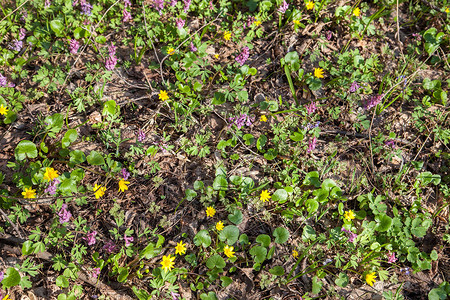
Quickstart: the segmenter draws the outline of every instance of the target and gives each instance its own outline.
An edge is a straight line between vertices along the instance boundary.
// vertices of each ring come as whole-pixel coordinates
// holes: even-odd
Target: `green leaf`
[[[385,214],[380,214],[376,216],[375,219],[377,222],[377,226],[376,224],[375,230],[379,232],[386,232],[391,227],[392,223],[392,218],[388,216]]]
[[[317,276],[314,276],[312,282],[312,294],[318,294],[322,288],[323,284]]]
[[[119,268],[119,275],[117,279],[120,282],[125,282],[129,274],[128,268],[126,267],[121,267],[123,268]]]
[[[216,296],[215,292],[211,292],[213,291],[209,292],[208,294],[204,293],[201,294],[200,297],[201,300],[217,300],[217,296]]]
[[[32,253],[33,251],[33,242],[29,240],[28,240],[24,242],[22,246],[22,255],[28,255]]]
[[[221,231],[219,235],[219,239],[222,241],[226,241],[227,244],[231,246],[232,245],[238,240],[239,236],[239,230],[236,226],[232,225],[228,225]]]
[[[28,157],[29,158],[36,158],[38,153],[36,145],[32,142],[27,140],[23,140],[18,143],[18,144],[15,149],[15,156],[16,160],[21,161]]]
[[[62,140],[61,139],[62,148],[66,148],[77,139],[77,131],[74,129],[69,129],[65,134]]]
[[[271,241],[271,239],[269,235],[264,234],[261,234],[256,238],[256,242],[260,243],[262,247],[268,247],[270,245]]]
[[[265,145],[267,141],[267,137],[265,135],[262,135],[258,138],[257,143],[257,149],[262,152],[263,152],[263,148]]]
[[[3,286],[3,288],[10,288],[19,284],[21,279],[21,277],[19,273],[15,268],[11,267],[6,270],[3,280],[1,282]]]
[[[314,228],[309,225],[307,225],[303,228],[302,239],[303,240],[305,241],[310,240],[315,240],[317,235],[314,229]]]
[[[70,157],[70,162],[74,164],[80,164],[86,161],[86,157],[83,151],[79,150],[74,150],[69,153]]]
[[[297,62],[299,62],[299,56],[297,52],[295,51],[287,53],[284,59],[284,60],[286,63],[291,65]]]
[[[87,156],[87,160],[89,164],[94,165],[102,165],[106,162],[105,161],[102,154],[94,150]]]
[[[313,199],[308,199],[305,203],[307,210],[310,215],[317,211],[319,207],[319,202],[317,200]]]
[[[50,22],[50,26],[53,31],[54,33],[55,31],[56,36],[63,36],[64,26],[63,22],[61,20],[55,19],[57,20],[53,20]]]
[[[224,288],[231,284],[234,281],[229,277],[225,276],[221,276],[220,279],[222,283],[221,284],[223,288]]]
[[[245,134],[243,137],[244,140],[246,145],[250,145],[253,144],[254,140],[254,136],[251,134]]]
[[[228,184],[226,177],[227,176],[221,175],[217,175],[213,183],[213,189],[216,190],[227,190]]]
[[[54,115],[48,116],[44,119],[44,122],[47,124],[46,129],[47,130],[53,133],[57,133],[61,130],[64,123],[64,119],[63,115],[59,114],[60,113],[55,113]]]
[[[209,246],[211,243],[211,238],[207,230],[201,230],[195,235],[194,239],[194,243],[196,246],[200,246],[201,245],[205,248]]]
[[[303,182],[304,185],[311,185],[317,188],[319,188],[321,185],[319,177],[319,173],[317,171],[308,172]]]
[[[281,204],[285,203],[287,201],[288,195],[288,194],[285,189],[278,189],[272,196],[272,200],[275,201],[279,202]]]
[[[348,276],[344,273],[340,272],[338,278],[336,278],[335,283],[338,286],[343,288],[347,286],[349,282],[349,280]]]
[[[286,242],[289,238],[289,234],[288,230],[282,227],[279,227],[274,230],[273,235],[275,238],[275,242],[279,244],[282,244]]]
[[[260,263],[264,262],[265,259],[267,254],[267,250],[265,247],[259,246],[255,246],[251,248],[249,252],[252,256],[255,262],[256,263]]]
[[[283,267],[281,266],[276,266],[272,268],[268,271],[273,275],[280,276],[284,275],[285,272]]]
[[[77,27],[74,31],[73,36],[74,34],[74,38],[78,40],[79,39],[85,38],[89,36],[89,32],[86,30],[80,27]]]
[[[217,255],[212,256],[207,260],[206,265],[209,269],[217,268],[221,269],[225,267],[226,265],[225,261],[224,260],[220,255],[216,254]]]
[[[186,198],[188,201],[192,201],[197,195],[197,192],[193,191],[195,190],[190,189],[186,189],[185,193],[186,197]]]
[[[104,103],[102,114],[105,115],[115,116],[119,114],[120,112],[120,108],[116,103],[114,100],[109,100]]]
[[[437,261],[438,259],[438,254],[436,250],[432,250],[431,254],[430,252],[430,257],[433,261]]]
[[[106,42],[106,37],[101,35],[102,36],[97,36],[95,39],[96,42],[100,44],[105,44]]]
[[[67,278],[63,275],[61,275],[56,278],[56,285],[59,287],[63,288],[67,288],[69,286],[69,282]]]
[[[141,258],[150,259],[157,256],[158,255],[160,251],[159,249],[155,249],[155,245],[154,243],[150,243],[140,252],[140,256]]]
[[[278,154],[278,153],[275,149],[271,148],[264,154],[264,158],[268,160],[272,160],[276,158]]]
[[[243,215],[239,208],[234,208],[233,213],[228,215],[228,220],[234,224],[237,225],[241,223],[243,219]]]
[[[220,92],[215,92],[214,95],[214,99],[213,97],[212,104],[215,105],[219,105],[225,103],[226,99],[225,98],[225,94],[224,94]]]

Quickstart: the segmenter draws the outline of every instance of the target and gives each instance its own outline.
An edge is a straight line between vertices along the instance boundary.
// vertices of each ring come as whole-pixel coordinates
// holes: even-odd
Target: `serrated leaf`
[[[61,275],[56,278],[56,284],[58,287],[67,288],[69,286],[69,282],[67,278],[63,275]]]
[[[289,234],[288,230],[283,227],[279,227],[274,230],[273,235],[275,238],[275,242],[279,244],[282,244],[286,242],[289,238]]]

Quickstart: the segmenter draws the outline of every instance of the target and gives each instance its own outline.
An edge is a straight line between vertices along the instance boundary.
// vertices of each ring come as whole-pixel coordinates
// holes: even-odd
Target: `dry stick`
[[[1,22],[7,18],[11,15],[13,14],[18,10],[24,5],[28,2],[30,1],[28,0],[27,0],[23,3],[13,11],[7,15],[1,20],[0,21]]]
[[[23,238],[18,228],[9,218],[0,207],[0,212],[3,216],[12,226],[20,238],[23,239]]]
[[[406,62],[406,60],[403,53],[402,44],[400,40],[400,34],[399,17],[399,0],[397,0],[396,10],[397,26],[397,33],[396,33],[399,46],[400,50],[402,54],[402,57],[405,64]]]

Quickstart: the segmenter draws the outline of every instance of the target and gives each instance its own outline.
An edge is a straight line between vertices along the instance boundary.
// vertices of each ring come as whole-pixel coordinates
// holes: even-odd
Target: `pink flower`
[[[306,151],[309,153],[313,151],[316,147],[317,140],[316,137],[313,137],[309,142],[308,146],[308,150]]]
[[[131,242],[133,242],[134,238],[133,240],[133,237],[128,237],[125,235],[124,234],[125,245],[126,247],[130,246]]]
[[[71,54],[77,54],[78,50],[80,46],[79,42],[75,39],[71,39],[70,43],[69,48]]]
[[[92,276],[95,278],[98,278],[98,276],[100,273],[100,268],[93,268],[92,272]]]
[[[395,252],[391,253],[390,250],[387,255],[388,257],[388,263],[394,263],[398,260],[397,259],[395,256]]]
[[[69,221],[72,216],[70,212],[70,211],[67,210],[68,207],[67,204],[63,204],[61,209],[59,213],[58,214],[59,218],[59,222],[62,224],[69,222]]]
[[[235,59],[241,66],[243,66],[249,57],[249,49],[248,47],[244,47],[242,51]]]
[[[311,114],[315,112],[317,108],[315,102],[311,102],[310,104],[306,106],[307,112],[309,114]]]
[[[126,10],[126,8],[124,8],[123,11],[123,21],[124,23],[129,21],[133,19],[132,18],[131,13]]]
[[[115,244],[113,241],[109,241],[103,246],[103,250],[104,250],[109,253],[111,253],[115,251],[117,246]]]
[[[284,14],[287,10],[289,8],[289,4],[284,0],[282,4],[278,9],[278,13],[279,12],[282,14]]]
[[[184,27],[185,23],[185,20],[184,20],[180,18],[176,18],[176,25],[179,30],[180,30]]]
[[[85,240],[86,240],[88,245],[91,246],[89,245],[94,245],[96,242],[95,235],[96,237],[97,233],[96,231],[92,231],[91,233],[87,233],[86,235],[87,236],[82,238]]]
[[[349,234],[350,235],[348,239],[349,242],[353,243],[357,237],[357,234],[354,233],[345,229],[346,228],[342,228],[342,232],[343,231]]]
[[[192,52],[196,52],[198,50],[197,47],[196,48],[193,42],[191,42],[190,45],[190,49]]]

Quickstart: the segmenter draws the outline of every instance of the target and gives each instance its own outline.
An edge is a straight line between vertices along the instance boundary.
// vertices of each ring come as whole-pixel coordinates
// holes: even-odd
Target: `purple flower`
[[[126,10],[126,8],[124,8],[123,11],[123,21],[124,23],[129,21],[133,19],[132,18],[131,13]]]
[[[326,33],[326,35],[325,35],[327,40],[331,40],[331,39],[333,35],[332,31],[328,30]]]
[[[289,4],[284,0],[283,1],[283,2],[281,6],[279,7],[277,11],[282,14],[284,14],[287,10],[289,8]]]
[[[23,45],[23,41],[22,41],[15,39],[11,45],[10,43],[10,49],[18,52],[22,49]]]
[[[310,114],[311,114],[315,112],[317,108],[315,102],[311,102],[310,104],[306,106],[307,113]]]
[[[349,242],[353,243],[357,237],[357,234],[354,233],[350,231],[345,229],[346,228],[342,228],[342,232],[343,231],[349,234],[350,235],[348,239]]]
[[[115,54],[116,52],[117,47],[115,46],[111,43],[109,47],[108,45],[108,52],[109,56],[106,61],[105,66],[106,69],[112,71],[115,67],[117,63],[118,60]]]
[[[181,295],[180,294],[173,292],[171,292],[172,300],[179,300],[179,298],[177,298]]]
[[[133,240],[133,237],[128,237],[125,235],[124,234],[125,245],[126,247],[130,246],[131,242],[133,242],[134,238]]]
[[[92,12],[91,13],[92,8],[92,5],[88,2],[85,0],[81,0],[81,6],[82,14],[87,15],[85,16],[90,16]]]
[[[243,66],[249,57],[249,49],[248,47],[244,47],[242,51],[235,59],[241,66]]]
[[[352,83],[349,89],[349,92],[352,93],[356,92],[360,87],[358,83],[356,81],[352,82]]]
[[[170,4],[172,7],[176,6],[177,2],[178,4],[177,0],[172,0],[170,3]]]
[[[209,8],[210,10],[214,10],[214,6],[212,0],[210,0],[209,4]]]
[[[71,39],[70,42],[69,46],[69,50],[71,54],[77,54],[78,50],[80,46],[79,42],[75,39]]]
[[[124,7],[126,8],[130,6],[131,8],[131,4],[130,0],[124,0]]]
[[[185,20],[184,20],[180,18],[176,18],[175,21],[176,21],[176,25],[179,30],[181,30],[185,24]]]
[[[191,0],[183,0],[184,4],[185,4],[184,9],[184,13],[187,13],[189,10],[191,4]]]
[[[242,114],[238,117],[232,117],[228,119],[230,120],[228,121],[233,122],[230,126],[234,124],[235,125],[236,125],[238,129],[241,129],[244,125],[249,126],[251,126],[254,121],[254,118],[250,117],[246,114]]]
[[[198,50],[197,47],[196,48],[193,42],[191,42],[190,45],[190,49],[192,52],[196,52]]]
[[[420,34],[416,33],[414,33],[413,32],[412,37],[418,41],[421,41],[421,37],[422,38]]]
[[[25,22],[26,22],[26,19],[28,16],[27,10],[26,12],[25,10],[21,12],[21,16],[20,21]]]
[[[389,250],[387,257],[388,255],[388,263],[394,263],[398,260],[397,259],[395,256],[395,252],[391,253]]]
[[[77,6],[79,4],[79,0],[73,0],[72,3],[73,7]]]
[[[310,139],[308,146],[307,154],[308,153],[309,153],[313,151],[316,147],[317,140],[316,137],[312,137],[314,138]]]
[[[5,77],[1,74],[0,75],[0,87],[6,87],[7,85],[7,78]]]
[[[56,194],[57,186],[60,182],[58,179],[54,179],[54,180],[50,182],[48,186],[44,191],[45,193],[49,193],[50,195],[54,195]]]
[[[86,235],[87,236],[82,238],[87,241],[88,246],[95,245],[96,241],[95,237],[97,234],[96,230],[91,232],[86,234]]]
[[[407,275],[410,275],[411,271],[412,270],[408,267],[404,267],[406,268],[400,268],[400,272],[404,272],[406,276]]]
[[[46,8],[50,7],[51,3],[51,1],[49,0],[45,0],[44,8],[45,7]]]
[[[372,95],[369,99],[365,101],[363,105],[366,110],[368,110],[372,108],[377,106],[380,102],[381,104],[381,99],[382,99],[384,95],[382,94],[380,95]]]
[[[100,273],[100,268],[93,268],[92,273],[93,278],[98,278],[98,276]]]
[[[67,210],[67,204],[63,204],[61,209],[59,213],[58,214],[59,218],[59,222],[62,224],[63,224],[69,221],[72,216],[70,212],[70,211]]]
[[[130,175],[130,173],[124,168],[122,168],[121,173],[122,176],[124,180],[128,180],[128,179]]]
[[[104,250],[109,253],[111,253],[115,251],[117,246],[115,244],[113,241],[109,241],[103,246],[103,250]]]
[[[391,139],[389,141],[388,139],[385,143],[385,145],[391,147],[393,149],[395,149],[396,148],[395,141]]]
[[[141,129],[139,129],[137,133],[137,141],[142,143],[142,141],[143,143],[146,137],[145,132]]]
[[[26,36],[26,30],[23,28],[22,27],[19,31],[19,39],[20,41],[24,39]]]
[[[154,0],[153,5],[154,8],[158,11],[161,16],[162,13],[163,8],[164,10],[164,0]]]
[[[2,270],[0,273],[0,283],[4,278],[4,273]]]

